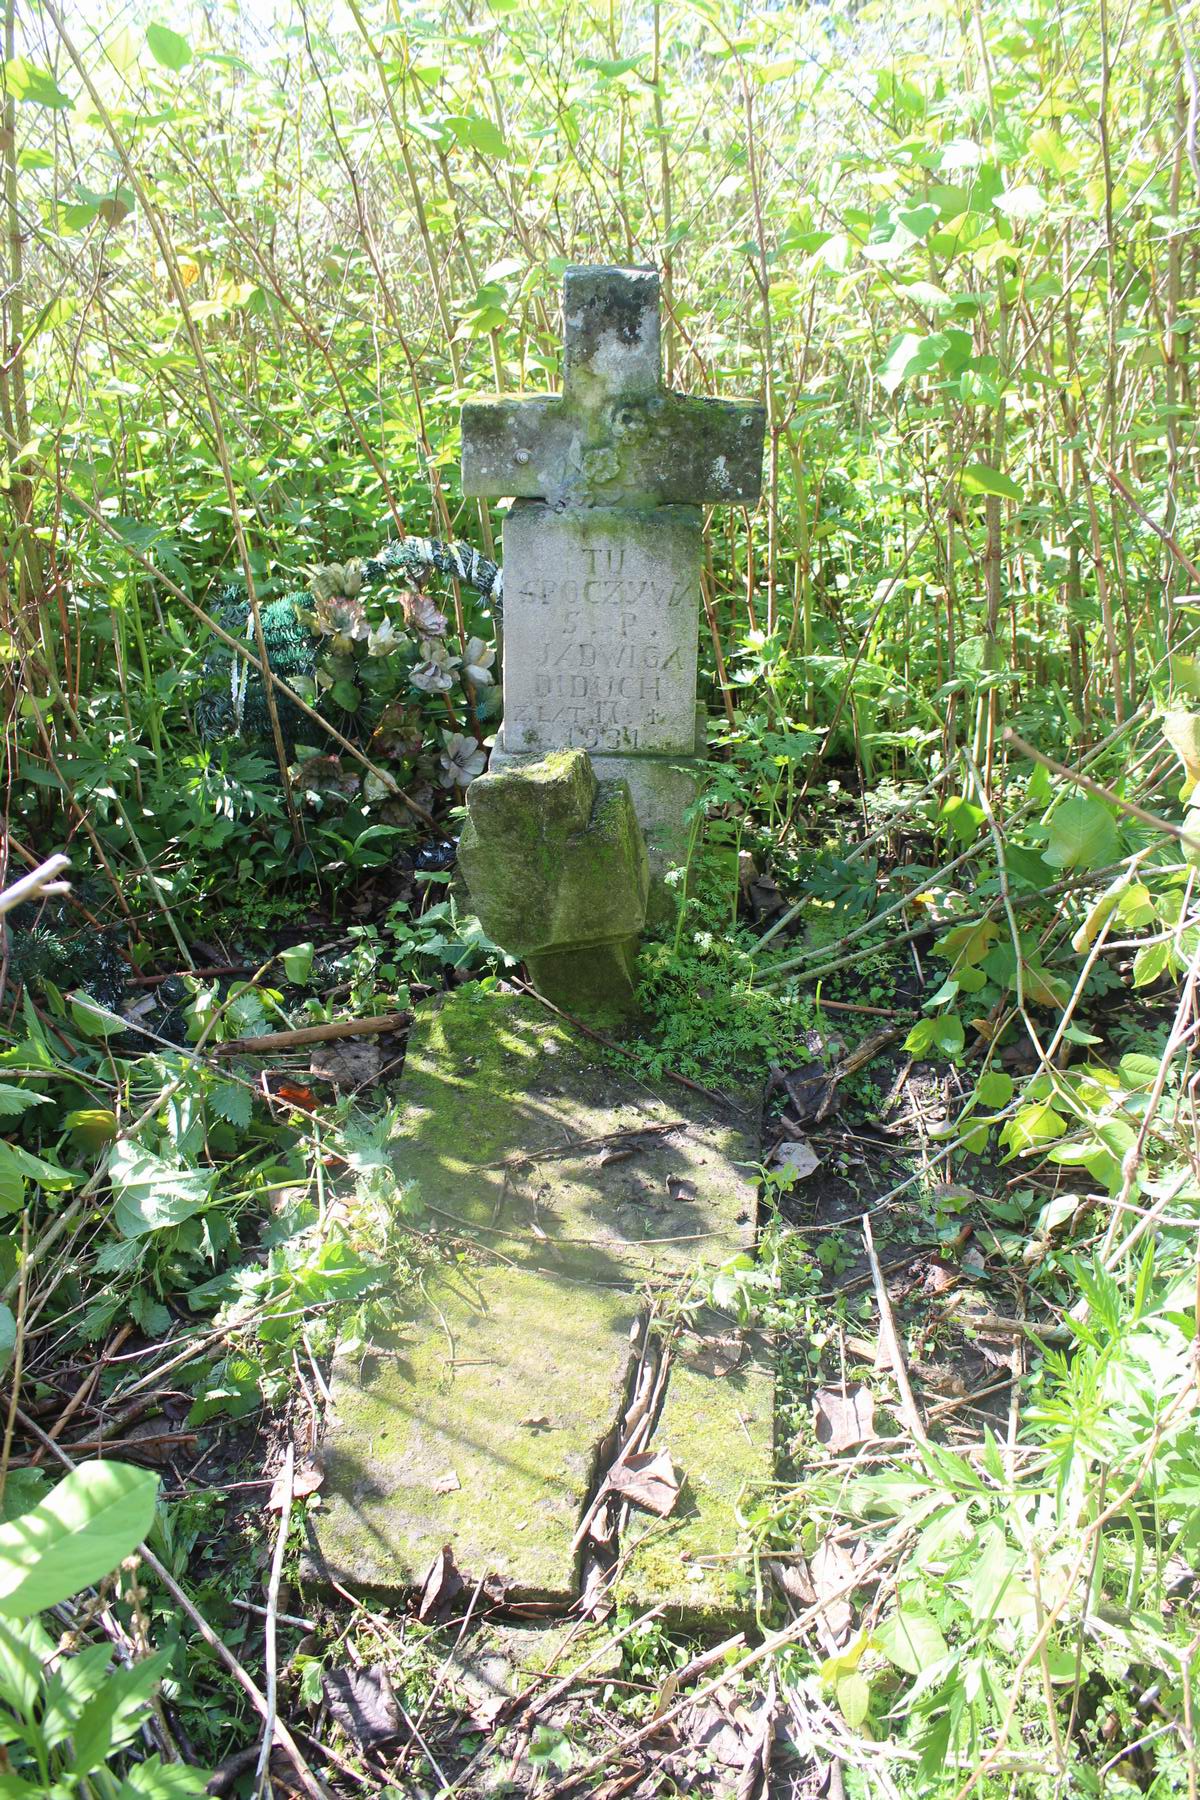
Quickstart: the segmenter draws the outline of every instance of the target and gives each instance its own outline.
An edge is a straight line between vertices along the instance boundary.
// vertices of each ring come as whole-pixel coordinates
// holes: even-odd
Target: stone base
[[[579,1593],[572,1539],[594,1492],[622,1407],[650,1292],[679,1293],[711,1267],[754,1244],[756,1125],[685,1089],[652,1088],[610,1067],[535,1001],[465,988],[422,1012],[412,1032],[403,1084],[397,1168],[417,1185],[435,1226],[479,1241],[481,1258],[426,1283],[426,1302],[408,1329],[375,1351],[336,1358],[318,1534],[321,1559],[337,1580],[383,1592],[412,1589],[447,1544],[465,1580],[495,1575],[513,1600],[539,1599],[567,1609]],[[737,1508],[742,1493],[773,1479],[770,1368],[755,1355],[730,1372],[716,1371],[686,1340],[672,1364],[655,1445],[665,1442],[686,1484],[676,1515],[664,1522],[633,1511],[621,1549],[632,1548],[617,1590],[637,1604],[662,1604],[676,1620],[713,1626],[747,1616]]]
[[[648,854],[651,884],[646,916],[651,924],[673,915],[678,891],[664,881],[669,870],[686,865],[690,831],[685,815],[696,799],[703,780],[704,760],[691,754],[690,749],[674,755],[590,752],[590,760],[597,779],[603,782],[624,780],[628,783]],[[512,754],[504,747],[502,730],[492,751],[489,766],[492,771],[536,761],[538,757]]]

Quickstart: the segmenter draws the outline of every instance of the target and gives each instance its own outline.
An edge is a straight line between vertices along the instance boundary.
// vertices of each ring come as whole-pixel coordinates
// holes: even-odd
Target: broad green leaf
[[[164,1764],[157,1753],[132,1766],[116,1792],[116,1800],[197,1800],[208,1792],[208,1774],[176,1763]]]
[[[991,1109],[1006,1107],[1011,1099],[1014,1091],[1013,1078],[1002,1070],[990,1069],[980,1075],[975,1091],[978,1103]]]
[[[1107,807],[1094,796],[1078,796],[1064,801],[1055,809],[1048,823],[1049,841],[1043,853],[1044,860],[1055,869],[1094,868],[1113,863],[1119,855],[1120,847],[1116,823]]]
[[[964,469],[961,477],[963,487],[969,492],[1006,498],[1020,503],[1024,497],[1022,488],[1008,475],[984,463],[972,463]]]
[[[174,30],[157,23],[152,23],[147,27],[146,36],[147,44],[155,60],[162,66],[174,72],[182,70],[192,59],[192,50],[187,40]]]
[[[1078,167],[1078,157],[1064,142],[1060,135],[1048,126],[1033,131],[1029,140],[1029,148],[1042,166],[1052,173],[1063,176],[1072,172]]]
[[[892,1663],[910,1675],[918,1676],[931,1664],[939,1661],[947,1655],[947,1645],[939,1627],[931,1615],[923,1609],[903,1607],[874,1628],[873,1635],[875,1642]]]
[[[1046,1101],[1032,1103],[1021,1108],[1001,1131],[1001,1141],[1014,1155],[1054,1141],[1067,1130],[1067,1121]]]
[[[74,1186],[77,1177],[69,1171],[10,1142],[0,1142],[0,1175],[17,1176],[33,1181],[48,1191],[61,1191]]]
[[[1174,960],[1172,942],[1168,939],[1144,945],[1135,955],[1133,967],[1133,984],[1135,988],[1149,985],[1157,980],[1173,966]]]
[[[106,1108],[75,1109],[65,1117],[63,1123],[86,1148],[96,1150],[115,1139],[117,1132],[117,1119],[114,1111]]]
[[[139,1145],[126,1142],[115,1146],[109,1161],[109,1177],[115,1199],[113,1222],[122,1236],[132,1239],[177,1224],[208,1206],[216,1172],[170,1162]]]
[[[446,123],[453,132],[459,143],[488,156],[507,157],[508,149],[503,134],[492,120],[472,114],[447,118]]]
[[[51,72],[33,64],[23,57],[19,56],[8,60],[4,65],[4,87],[15,99],[56,109],[71,108],[74,103],[58,86]]]
[[[112,1573],[146,1536],[152,1525],[159,1479],[151,1472],[115,1462],[97,1460],[83,1463],[67,1475],[42,1502],[16,1519],[0,1526],[0,1617],[25,1619],[68,1598]]]
[[[307,980],[312,968],[314,953],[314,946],[312,942],[305,942],[286,949],[282,952],[282,961],[287,980],[297,985],[303,984]]]

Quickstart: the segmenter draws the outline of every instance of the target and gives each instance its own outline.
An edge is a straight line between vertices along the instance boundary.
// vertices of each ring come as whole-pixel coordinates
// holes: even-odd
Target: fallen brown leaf
[[[869,1388],[861,1386],[844,1394],[840,1389],[824,1388],[817,1390],[813,1397],[814,1422],[818,1442],[835,1453],[868,1440],[874,1436],[874,1396]]]
[[[386,1669],[382,1664],[366,1668],[346,1668],[329,1671],[322,1675],[322,1687],[330,1712],[357,1746],[365,1750],[399,1735],[403,1729],[403,1719]]]
[[[322,1485],[324,1478],[324,1470],[319,1460],[313,1456],[294,1469],[291,1487],[292,1498],[303,1498],[317,1491]],[[268,1509],[280,1513],[287,1501],[286,1469],[281,1469],[273,1481],[268,1500]]]
[[[433,1491],[440,1495],[444,1495],[461,1490],[461,1483],[455,1470],[449,1469],[433,1483]]]
[[[423,1622],[429,1623],[445,1612],[464,1589],[465,1583],[454,1562],[451,1546],[446,1545],[434,1560],[423,1584],[417,1607],[417,1617]]]
[[[818,1633],[833,1652],[848,1640],[853,1621],[853,1610],[848,1594],[832,1599],[827,1599],[847,1583],[854,1573],[854,1566],[846,1550],[836,1539],[826,1538],[818,1547],[810,1562],[810,1572],[817,1601],[829,1600],[818,1617]]]
[[[666,1517],[671,1513],[678,1499],[681,1483],[666,1449],[630,1456],[609,1474],[609,1486],[624,1497],[661,1517]]]
[[[770,1160],[770,1166],[791,1183],[806,1179],[820,1166],[821,1160],[807,1139],[791,1139],[781,1142],[775,1149]]]

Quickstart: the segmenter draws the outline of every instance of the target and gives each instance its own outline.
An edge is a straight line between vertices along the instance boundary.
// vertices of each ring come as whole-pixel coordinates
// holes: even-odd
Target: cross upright
[[[653,270],[587,266],[568,269],[563,281],[564,391],[561,395],[500,396],[466,402],[462,414],[462,484],[467,496],[541,499],[552,505],[754,504],[760,492],[765,411],[758,404],[685,394],[662,386],[658,275]]]
[[[462,483],[467,496],[515,499],[504,523],[504,722],[492,756],[492,767],[570,747],[589,750],[599,780],[628,779],[656,877],[682,858],[686,840],[684,814],[696,791],[697,758],[704,755],[703,729],[697,725],[696,690],[702,525],[701,505],[755,503],[760,491],[765,412],[759,404],[683,394],[662,386],[658,278],[653,270],[578,266],[564,276],[564,391],[561,395],[499,396],[466,402],[462,412]]]

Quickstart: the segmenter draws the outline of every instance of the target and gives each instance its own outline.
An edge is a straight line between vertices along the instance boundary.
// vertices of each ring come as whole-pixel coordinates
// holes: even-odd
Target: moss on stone
[[[742,1368],[725,1375],[710,1374],[680,1354],[672,1358],[663,1410],[653,1437],[653,1448],[668,1450],[684,1484],[676,1512],[665,1522],[634,1513],[621,1539],[625,1562],[614,1598],[636,1610],[662,1603],[679,1623],[703,1630],[732,1619],[751,1621],[754,1609],[746,1532],[739,1523],[742,1504],[755,1487],[764,1488],[773,1478],[774,1379],[765,1349],[756,1345]]]

